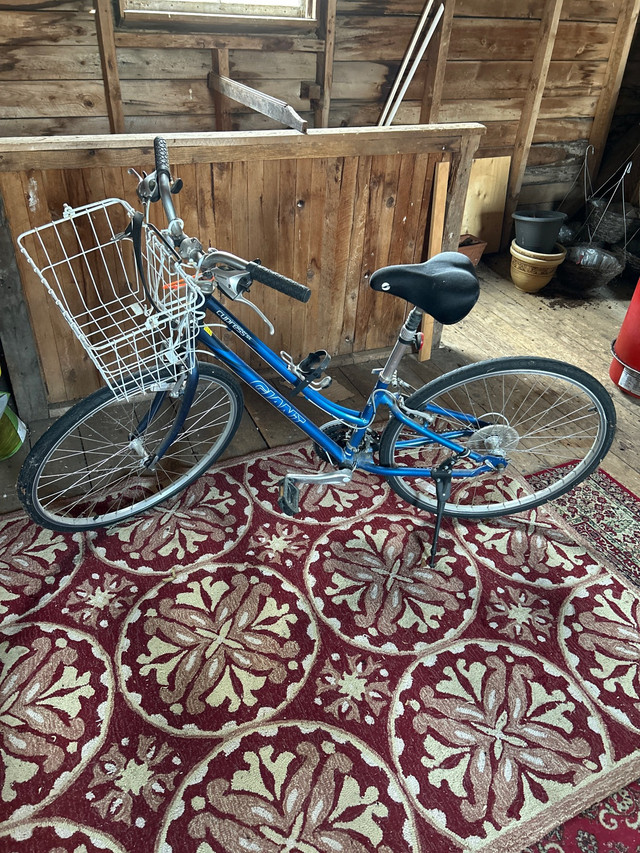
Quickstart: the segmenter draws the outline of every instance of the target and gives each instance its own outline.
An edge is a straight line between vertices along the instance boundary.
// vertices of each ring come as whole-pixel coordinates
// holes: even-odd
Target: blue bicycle
[[[203,245],[185,234],[171,197],[182,185],[171,178],[167,145],[160,136],[155,142],[156,168],[152,174],[139,176],[138,191],[144,214],[116,198],[66,212],[61,220],[20,236],[19,246],[52,295],[108,385],[69,409],[35,444],[20,473],[18,491],[28,514],[43,527],[72,532],[116,525],[175,496],[213,465],[226,449],[240,423],[244,403],[237,377],[245,381],[313,441],[323,470],[308,473],[292,471],[280,482],[279,503],[284,514],[296,514],[300,488],[306,484],[347,483],[358,470],[387,478],[392,489],[409,503],[436,514],[435,541],[443,515],[479,518],[510,514],[538,506],[568,491],[596,468],[613,442],[616,412],[608,392],[592,376],[569,364],[545,358],[521,357],[498,358],[453,370],[412,393],[396,374],[402,357],[417,343],[423,311],[445,324],[457,323],[471,311],[480,290],[473,266],[461,253],[443,253],[424,263],[386,267],[370,275],[371,288],[408,301],[411,309],[384,367],[378,372],[364,409],[356,411],[326,399],[328,352],[313,352],[296,365],[286,354],[277,354],[230,312],[229,303],[250,304],[269,326],[269,321],[247,297],[257,281],[305,303],[312,293],[307,288],[261,265]],[[230,331],[283,379],[290,391],[282,394],[214,334],[214,323]],[[330,418],[319,427],[296,407],[296,396],[304,397]],[[168,226],[160,230],[149,222],[149,205],[161,200]],[[198,344],[211,352],[224,367],[196,361]],[[374,426],[380,407],[386,407],[389,419],[380,433]]]

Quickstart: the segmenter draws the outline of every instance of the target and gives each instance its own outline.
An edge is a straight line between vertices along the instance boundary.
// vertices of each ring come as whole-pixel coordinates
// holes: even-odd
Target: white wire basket
[[[142,224],[142,257],[148,296],[137,268],[131,231],[127,231],[136,210],[121,199],[109,199],[77,208],[65,206],[62,219],[20,234],[17,242],[22,252],[56,303],[67,322],[107,384],[117,396],[127,399],[137,392],[170,387],[187,369],[188,351],[193,348],[204,297],[197,285],[153,226]]]

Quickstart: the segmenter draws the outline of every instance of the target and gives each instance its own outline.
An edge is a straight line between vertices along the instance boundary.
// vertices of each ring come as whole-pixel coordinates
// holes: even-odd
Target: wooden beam
[[[502,231],[501,248],[505,249],[509,243],[512,230],[512,214],[516,208],[542,100],[561,15],[563,0],[546,0],[541,19],[537,45],[533,60],[529,82],[517,130],[510,172]]]
[[[94,0],[96,16],[96,27],[106,102],[111,133],[124,133],[124,117],[115,43],[113,16],[111,0]]]
[[[316,62],[317,66],[316,75],[316,82],[321,86],[321,97],[315,108],[315,128],[328,127],[333,83],[333,73],[336,33],[337,0],[323,0],[322,7],[323,14],[318,36],[324,41],[324,50],[317,55]]]
[[[213,88],[213,93],[215,116],[215,127],[216,131],[231,131],[231,123],[230,106],[227,98],[217,88]],[[212,71],[218,75],[228,77],[230,72],[229,57],[229,52],[227,48],[212,49]]]
[[[325,157],[376,154],[459,152],[467,138],[473,136],[476,145],[484,126],[476,123],[451,124],[442,125],[410,125],[399,127],[369,128],[351,127],[347,128],[309,129],[305,135],[291,130],[256,131],[248,134],[230,133],[182,133],[166,134],[172,162],[176,164],[247,161],[252,160]],[[94,167],[129,166],[153,161],[153,134],[140,134],[51,137],[21,137],[0,139],[0,172],[29,170],[36,161],[40,169],[68,169]]]
[[[452,155],[451,169],[449,178],[448,199],[443,238],[442,243],[442,251],[457,251],[460,237],[473,160],[479,145],[484,128],[477,132],[464,137],[461,144],[460,150]]]
[[[0,313],[0,340],[6,361],[19,415],[27,423],[48,418],[48,405],[33,333],[16,261],[13,241],[6,216],[1,185],[0,186],[0,281],[2,285],[2,309]]]
[[[241,50],[264,52],[292,52],[321,53],[324,49],[324,42],[314,37],[289,35],[266,35],[262,34],[250,35],[219,34],[202,32],[190,33],[171,31],[155,31],[149,32],[133,31],[118,31],[115,35],[116,48],[193,50],[200,49],[218,49]]]
[[[446,66],[448,55],[455,8],[455,0],[445,0],[445,10],[439,27],[436,31],[426,53],[426,61],[427,69],[421,108],[420,123],[429,124],[437,122],[442,99]]]
[[[279,99],[275,98],[245,84],[238,82],[214,72],[210,72],[208,79],[209,88],[227,97],[277,121],[286,126],[303,133],[307,131],[307,124],[290,105]]]
[[[592,174],[597,175],[599,170],[614,113],[640,10],[640,0],[623,0],[614,35],[603,87],[597,105],[589,141],[595,150],[594,157],[591,164]]]

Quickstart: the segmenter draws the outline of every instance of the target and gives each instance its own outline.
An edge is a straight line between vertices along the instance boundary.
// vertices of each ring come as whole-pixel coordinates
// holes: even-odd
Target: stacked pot
[[[543,288],[553,277],[557,268],[566,258],[566,249],[557,242],[559,231],[567,215],[557,211],[539,211],[531,210],[513,213],[516,230],[516,237],[511,244],[511,278],[516,287],[527,292],[535,292]]]

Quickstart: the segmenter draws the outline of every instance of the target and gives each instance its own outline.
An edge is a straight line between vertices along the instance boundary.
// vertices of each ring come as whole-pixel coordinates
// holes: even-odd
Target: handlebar
[[[311,294],[311,290],[305,286],[293,280],[255,262],[249,262],[246,266],[247,271],[252,279],[283,293],[303,303],[309,302]]]
[[[154,140],[154,147],[156,178],[161,201],[168,223],[168,229],[177,244],[184,238],[183,221],[177,216],[171,195],[171,180],[168,147],[164,137],[157,136]]]

